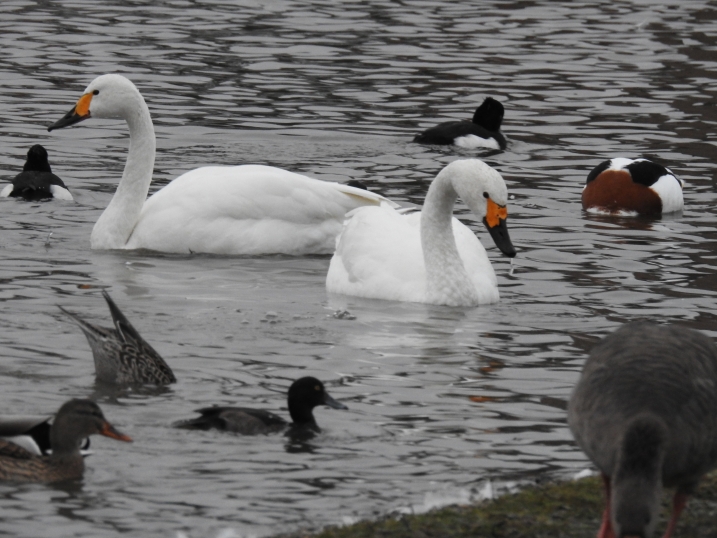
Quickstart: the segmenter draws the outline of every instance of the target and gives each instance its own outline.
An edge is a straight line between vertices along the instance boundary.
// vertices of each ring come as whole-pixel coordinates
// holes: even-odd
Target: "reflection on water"
[[[76,203],[0,201],[0,347],[4,413],[47,413],[71,397],[97,396],[112,421],[136,440],[129,447],[97,438],[83,483],[70,489],[0,484],[3,531],[16,536],[43,536],[51,525],[58,535],[215,536],[226,528],[251,536],[307,528],[482,495],[487,483],[569,475],[587,465],[566,429],[564,407],[586,352],[597,339],[624,321],[641,318],[675,322],[716,334],[714,149],[716,16],[713,8],[701,2],[485,2],[478,4],[436,1],[335,3],[319,2],[105,2],[6,2],[0,4],[3,179],[17,174],[32,143],[46,146],[53,168],[74,194]],[[451,159],[479,155],[503,173],[511,194],[509,227],[519,253],[512,267],[461,204],[458,208],[487,247],[500,282],[501,303],[474,309],[455,309],[326,296],[323,281],[329,258],[167,256],[136,252],[90,252],[89,234],[121,175],[127,152],[127,128],[121,122],[96,120],[50,135],[45,128],[66,113],[96,74],[125,73],[142,89],[155,122],[159,145],[153,190],[190,168],[208,164],[266,163],[331,181],[361,180],[374,190],[406,204],[421,204],[431,178]],[[105,391],[95,386],[91,353],[82,334],[59,312],[58,303],[104,325],[110,320],[98,290],[107,286],[132,322],[173,368],[180,382],[162,391]],[[685,213],[653,221],[592,217],[580,211],[580,190],[590,169],[612,156],[649,157],[667,165],[687,183]],[[195,409],[214,404],[263,407],[284,414],[286,387],[303,375],[316,375],[349,410],[315,409],[323,433],[306,440],[178,430],[170,425]],[[443,120],[468,118],[489,94],[505,104],[506,152],[482,152],[411,144],[414,134]]]

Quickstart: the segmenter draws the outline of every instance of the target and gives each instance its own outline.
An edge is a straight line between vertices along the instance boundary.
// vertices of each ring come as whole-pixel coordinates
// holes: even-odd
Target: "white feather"
[[[472,134],[471,134],[455,138],[453,144],[459,147],[468,149],[481,148],[486,148],[498,150],[500,147],[498,141],[491,137],[489,138],[483,138]]]
[[[488,193],[493,201],[501,205],[507,204],[507,190],[500,174],[481,161],[473,159],[451,162],[433,181],[422,212],[403,214],[390,207],[383,206],[357,209],[348,215],[329,268],[326,284],[329,292],[379,299],[459,306],[469,306],[497,302],[499,298],[496,276],[483,246],[471,230],[451,216],[453,204],[458,193],[480,221],[486,214],[484,193]],[[447,230],[444,223],[451,223]]]
[[[72,195],[67,189],[57,185],[50,185],[49,189],[53,197],[54,198],[59,200],[72,201],[73,199]]]
[[[656,192],[662,201],[662,213],[669,213],[679,211],[683,209],[684,205],[682,182],[673,175],[668,174],[660,177],[650,188]]]
[[[84,95],[91,98],[89,109],[91,117],[125,119],[130,131],[130,149],[123,176],[111,201],[93,228],[91,242],[92,249],[149,249],[157,251],[182,253],[193,252],[239,255],[331,253],[346,212],[361,206],[391,203],[380,195],[336,183],[326,182],[268,166],[205,167],[187,172],[146,200],[154,164],[156,142],[151,118],[146,103],[133,83],[121,75],[104,75],[97,78],[86,88]]]

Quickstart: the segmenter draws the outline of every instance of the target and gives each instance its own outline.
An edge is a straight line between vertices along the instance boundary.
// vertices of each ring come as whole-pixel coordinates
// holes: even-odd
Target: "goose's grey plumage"
[[[709,338],[693,329],[637,322],[625,325],[601,341],[590,353],[569,403],[568,420],[576,441],[603,474],[608,501],[598,537],[652,536],[656,526],[662,487],[676,488],[672,514],[665,537],[671,536],[688,495],[692,493],[702,476],[717,465],[717,348]]]
[[[119,309],[107,292],[101,292],[109,307],[115,328],[106,328],[89,323],[73,313],[61,307],[62,311],[77,323],[87,338],[93,353],[96,370],[96,376],[99,381],[112,384],[152,384],[163,385],[176,382],[176,378],[170,368],[162,358],[141,336]]]

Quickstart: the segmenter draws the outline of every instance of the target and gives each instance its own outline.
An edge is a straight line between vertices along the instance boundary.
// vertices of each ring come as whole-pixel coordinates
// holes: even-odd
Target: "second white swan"
[[[499,298],[496,275],[484,248],[472,231],[451,215],[458,195],[486,226],[499,249],[509,258],[517,255],[509,236],[507,226],[507,188],[503,179],[497,171],[478,159],[453,161],[439,173],[430,186],[421,213],[403,214],[390,207],[360,208],[349,213],[329,268],[326,283],[328,292],[371,298],[455,306],[469,306],[497,302]]]
[[[269,166],[249,165],[228,167],[214,166],[198,168],[182,175],[147,199],[154,164],[156,143],[152,121],[145,101],[133,83],[121,75],[110,74],[97,77],[87,88],[72,110],[48,129],[52,130],[69,126],[91,117],[126,120],[130,131],[130,148],[122,178],[111,201],[94,226],[91,236],[91,249],[141,249],[177,253],[209,253],[235,255],[332,253],[346,213],[358,207],[393,203],[379,195],[359,188],[318,180]]]

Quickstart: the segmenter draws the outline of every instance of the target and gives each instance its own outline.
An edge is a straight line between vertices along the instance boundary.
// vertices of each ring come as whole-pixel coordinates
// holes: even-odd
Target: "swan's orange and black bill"
[[[486,217],[484,217],[483,222],[495,243],[502,253],[511,258],[516,256],[516,252],[509,235],[507,225],[507,206],[500,206],[488,198],[487,201],[487,208]]]
[[[132,438],[120,432],[113,427],[110,423],[105,421],[100,432],[100,436],[101,435],[125,442],[133,442]]]
[[[70,126],[80,122],[91,117],[89,109],[92,97],[91,92],[82,96],[74,107],[68,113],[55,123],[48,128],[49,131]]]

